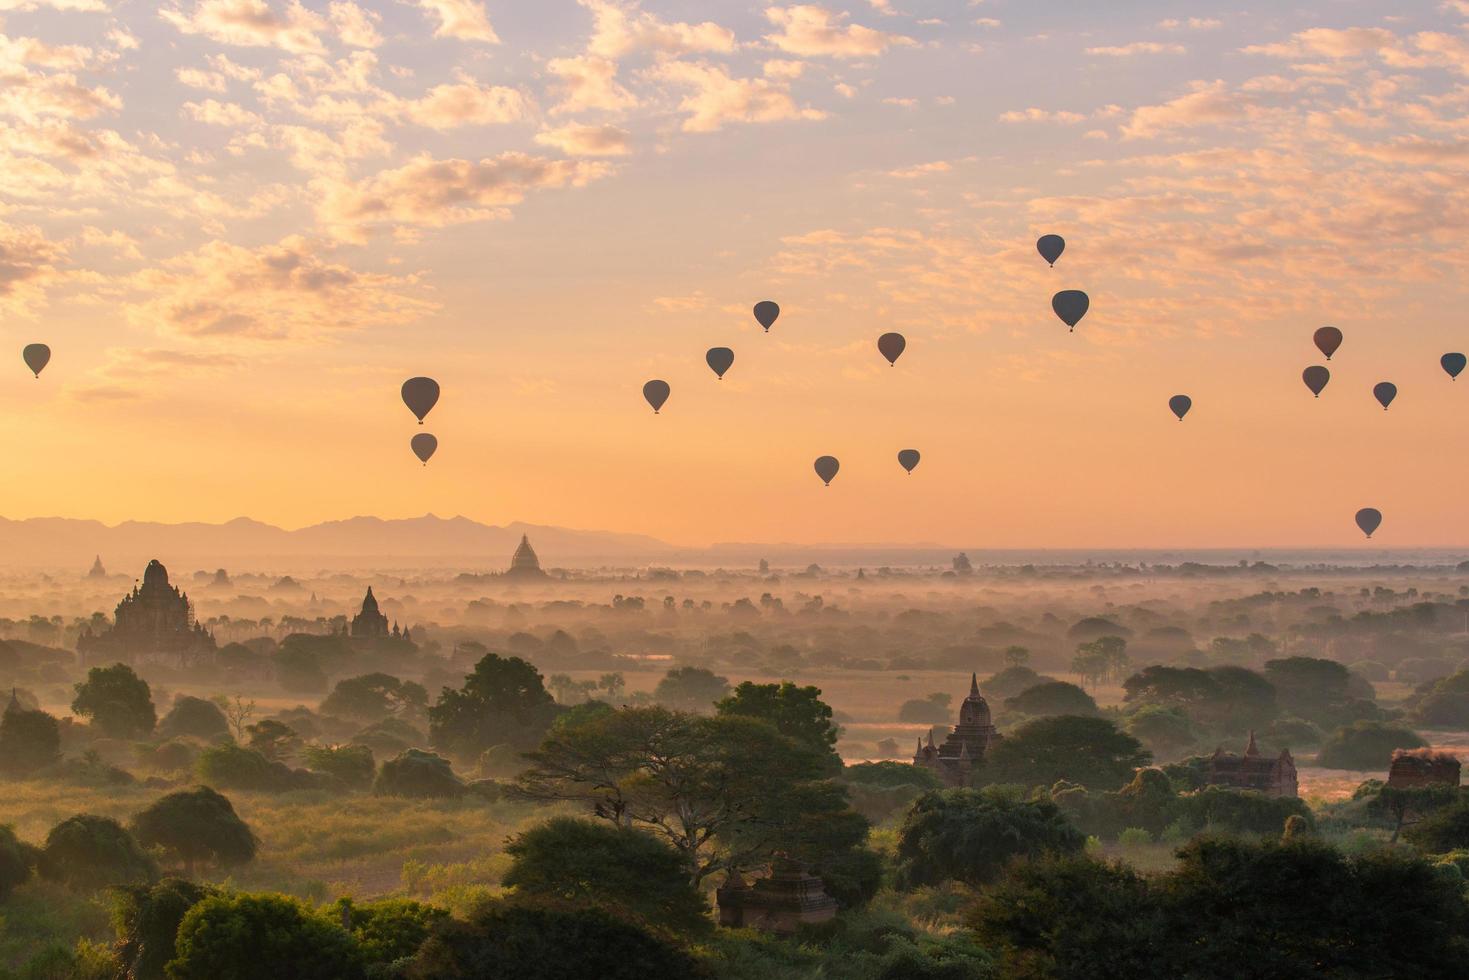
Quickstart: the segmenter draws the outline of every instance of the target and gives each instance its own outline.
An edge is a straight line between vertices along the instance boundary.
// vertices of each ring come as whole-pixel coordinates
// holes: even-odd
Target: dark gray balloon
[[[901,466],[910,474],[920,461],[920,455],[919,451],[912,449],[903,449],[897,454],[897,458]]]
[[[780,308],[775,302],[766,300],[758,303],[754,306],[753,312],[756,319],[767,332],[779,316]]]
[[[724,347],[713,347],[706,352],[706,362],[721,380],[726,371],[731,367],[734,361],[734,353],[731,349]]]
[[[32,371],[36,378],[49,362],[51,355],[49,345],[34,343],[23,347],[23,360]]]
[[[1314,343],[1329,361],[1342,342],[1343,334],[1338,328],[1331,326],[1325,326],[1316,330],[1313,336]]]
[[[401,389],[401,395],[405,404],[416,417],[421,425],[427,414],[433,409],[440,397],[440,387],[435,380],[425,377],[413,377],[404,382]]]
[[[1047,234],[1038,239],[1036,247],[1041,256],[1053,267],[1065,249],[1065,241],[1061,236],[1053,234]]]
[[[815,471],[824,484],[829,486],[830,482],[837,474],[841,465],[835,457],[827,455],[816,459],[814,465]]]
[[[1168,404],[1170,409],[1177,417],[1180,422],[1191,408],[1192,402],[1189,396],[1181,394],[1170,397]]]
[[[1355,522],[1368,538],[1375,532],[1382,522],[1382,515],[1380,511],[1374,508],[1363,508],[1356,513]]]
[[[1459,374],[1463,371],[1467,362],[1464,353],[1446,353],[1441,358],[1440,363],[1444,370],[1452,379],[1456,379]]]
[[[1373,394],[1386,411],[1389,406],[1395,398],[1397,393],[1397,388],[1393,383],[1387,382],[1381,382],[1373,387]]]
[[[657,414],[670,395],[671,388],[664,380],[652,380],[643,385],[643,396]]]
[[[434,454],[438,445],[436,437],[426,432],[415,434],[412,438],[410,444],[413,452],[425,465]]]
[[[889,362],[891,367],[896,361],[906,348],[906,341],[902,334],[890,332],[880,336],[877,342],[878,349]]]
[[[1302,374],[1303,381],[1317,398],[1330,379],[1330,372],[1325,366],[1314,365],[1305,369]]]
[[[1065,290],[1054,294],[1052,302],[1053,310],[1060,319],[1072,330],[1086,314],[1089,308],[1089,298],[1085,292],[1078,290]]]

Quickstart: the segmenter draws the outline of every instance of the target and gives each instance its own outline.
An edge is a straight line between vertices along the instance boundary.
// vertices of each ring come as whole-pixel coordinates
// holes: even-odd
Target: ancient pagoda
[[[528,539],[528,535],[523,535],[522,540],[514,553],[510,566],[506,574],[511,577],[526,578],[543,578],[547,577],[541,567],[537,556]]]
[[[970,693],[961,705],[959,724],[955,726],[942,744],[935,746],[931,730],[926,741],[919,738],[913,764],[934,770],[947,785],[955,787],[967,786],[969,775],[975,765],[982,761],[989,748],[1002,738],[993,724],[989,707],[979,691],[976,674],[972,674]]]
[[[389,628],[387,616],[381,613],[370,585],[366,592],[360,612],[351,620],[350,634],[353,639],[375,639],[389,636]]]
[[[77,650],[84,664],[117,661],[137,663],[149,660],[169,661],[183,665],[202,657],[211,656],[216,648],[214,637],[201,625],[195,622],[187,595],[170,584],[167,569],[155,558],[146,566],[141,587],[137,586],[116,607],[113,626],[94,636],[88,627],[78,639]]]

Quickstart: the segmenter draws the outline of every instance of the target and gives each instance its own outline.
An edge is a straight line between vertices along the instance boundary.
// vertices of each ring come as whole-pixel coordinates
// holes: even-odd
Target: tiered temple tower
[[[149,658],[177,659],[181,663],[198,656],[212,654],[216,647],[214,637],[193,619],[192,610],[186,594],[169,584],[167,569],[155,558],[146,567],[141,587],[136,586],[116,607],[113,627],[95,636],[87,628],[78,640],[78,652],[87,664],[109,660],[137,661]]]
[[[960,720],[941,745],[935,746],[931,730],[925,743],[923,739],[919,739],[913,763],[936,771],[947,785],[957,787],[966,785],[973,766],[981,761],[990,747],[1002,738],[993,724],[989,707],[979,691],[976,674],[972,674],[970,692],[960,707]]]
[[[522,539],[513,556],[510,567],[506,574],[513,577],[530,578],[541,578],[546,577],[546,573],[542,570],[537,556],[528,539],[528,535],[523,535]]]
[[[366,592],[360,613],[353,617],[350,628],[352,638],[371,639],[389,636],[389,628],[387,616],[381,613],[370,585]]]

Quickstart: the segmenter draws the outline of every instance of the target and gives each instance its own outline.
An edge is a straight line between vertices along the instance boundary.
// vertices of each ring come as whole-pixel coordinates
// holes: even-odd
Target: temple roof
[[[362,613],[375,615],[379,612],[377,600],[375,598],[371,586],[368,586],[362,605]]]

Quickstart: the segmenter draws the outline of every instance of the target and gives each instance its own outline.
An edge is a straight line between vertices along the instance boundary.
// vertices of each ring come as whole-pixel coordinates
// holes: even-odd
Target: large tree
[[[319,708],[323,714],[338,716],[363,723],[372,723],[387,717],[407,713],[421,713],[427,706],[427,692],[419,683],[406,681],[385,673],[376,672],[345,679],[338,682]]]
[[[556,716],[557,708],[551,695],[545,688],[541,674],[529,663],[519,658],[488,654],[479,661],[460,689],[443,688],[437,703],[429,709],[430,741],[434,747],[463,758],[474,758],[490,747],[502,744],[528,749],[538,743]]]
[[[1108,719],[1063,715],[1028,722],[1010,733],[989,751],[983,765],[976,770],[976,778],[984,784],[1007,783],[1048,786],[1060,780],[1078,783],[1092,790],[1115,790],[1131,779],[1135,768],[1149,764],[1151,757],[1136,738],[1121,731]]]
[[[657,685],[653,693],[654,700],[659,704],[672,709],[706,714],[716,702],[724,698],[729,692],[728,679],[702,667],[685,666],[670,669]]]
[[[157,868],[133,836],[115,820],[107,817],[82,814],[64,820],[51,829],[41,850],[39,866],[43,875],[78,890],[94,890],[109,886],[149,881],[157,877]]]
[[[175,958],[166,965],[170,980],[221,980],[227,978],[286,977],[290,978],[333,978],[337,980],[360,980],[365,976],[363,957],[354,939],[339,925],[293,899],[279,895],[257,894],[228,894],[208,897],[194,905],[183,917],[177,933]]]
[[[1020,857],[1031,858],[1047,853],[1066,854],[1081,852],[1086,837],[1073,826],[1057,805],[1047,798],[1028,800],[998,788],[983,790],[955,789],[927,792],[913,803],[900,829],[897,850],[902,878],[911,885],[930,885],[953,879],[977,886],[995,879],[1010,861]]]
[[[821,690],[814,686],[800,687],[790,681],[762,684],[746,681],[737,686],[732,693],[715,704],[718,715],[760,718],[772,724],[784,735],[811,747],[815,751],[829,755],[834,771],[840,768],[840,758],[834,749],[840,732],[832,720],[832,708],[821,699]]]
[[[28,775],[57,761],[60,755],[60,729],[57,719],[44,711],[27,709],[15,703],[8,707],[0,721],[0,770],[11,775]]]
[[[131,667],[118,663],[108,667],[94,667],[89,670],[86,680],[75,685],[75,696],[70,708],[78,715],[91,718],[94,725],[107,736],[122,739],[137,739],[152,733],[158,721],[147,682],[138,677]]]
[[[178,791],[165,795],[134,818],[133,832],[142,843],[174,852],[184,861],[187,873],[192,874],[196,862],[213,861],[223,866],[231,866],[248,862],[255,857],[257,842],[251,830],[238,816],[229,800],[209,787],[201,786],[192,790]]]

